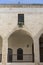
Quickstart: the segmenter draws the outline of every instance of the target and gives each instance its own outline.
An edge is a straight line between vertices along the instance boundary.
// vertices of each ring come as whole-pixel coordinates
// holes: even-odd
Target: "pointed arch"
[[[23,59],[21,61],[23,60],[24,62],[34,62],[34,57],[33,54],[34,54],[34,48],[33,47],[34,47],[33,40],[29,33],[25,30],[24,29],[20,29],[13,32],[9,37],[8,39],[8,47],[10,47],[11,48],[12,47],[13,50],[13,55],[15,55],[15,57],[13,57],[13,63],[14,61],[18,61],[18,58],[20,60],[20,59]],[[19,56],[19,57],[18,57],[19,53],[18,53],[18,55],[17,55],[17,47],[19,51],[23,52],[20,54],[22,57]],[[22,49],[21,48],[23,48],[24,51],[22,51]],[[31,59],[28,58],[30,57]],[[26,49],[27,49],[27,52]],[[26,55],[26,58],[25,58]],[[30,48],[28,49],[28,48]],[[29,50],[30,49],[30,50]]]

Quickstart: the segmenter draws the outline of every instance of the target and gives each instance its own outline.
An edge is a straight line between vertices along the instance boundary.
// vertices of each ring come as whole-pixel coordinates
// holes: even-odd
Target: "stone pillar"
[[[5,38],[3,38],[2,49],[2,65],[6,65],[7,63],[7,55],[8,51],[7,53],[8,49],[8,40]]]
[[[39,54],[40,56],[39,51],[39,40],[36,36],[36,38],[34,38],[34,55],[35,65],[39,65],[40,59],[40,58]]]

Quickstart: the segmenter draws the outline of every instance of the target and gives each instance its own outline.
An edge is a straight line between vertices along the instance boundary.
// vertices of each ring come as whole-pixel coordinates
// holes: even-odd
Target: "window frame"
[[[18,25],[22,26],[23,24],[24,26],[24,14],[18,14]]]

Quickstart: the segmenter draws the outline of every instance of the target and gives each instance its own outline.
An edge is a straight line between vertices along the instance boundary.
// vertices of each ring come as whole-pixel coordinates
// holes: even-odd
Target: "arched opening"
[[[12,56],[13,50],[10,48],[8,48],[8,62],[12,62]]]
[[[18,48],[17,51],[17,60],[23,60],[23,49],[22,48]]]
[[[39,45],[40,57],[40,62],[43,62],[43,34],[42,34],[39,39]]]
[[[13,34],[12,33],[8,39],[8,48],[11,48],[13,50],[12,55],[12,61],[10,62],[34,62],[34,50],[33,39],[31,37],[26,31],[22,30],[16,30]],[[8,58],[9,58],[9,57],[8,56]]]
[[[2,39],[0,35],[0,62],[2,62]]]

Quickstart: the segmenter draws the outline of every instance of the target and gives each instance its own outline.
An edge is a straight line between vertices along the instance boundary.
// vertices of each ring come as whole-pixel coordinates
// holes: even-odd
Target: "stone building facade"
[[[20,5],[0,5],[0,65],[43,65],[43,5],[22,5],[18,4]],[[19,17],[21,18],[19,22]],[[18,16],[19,14],[20,16]]]

